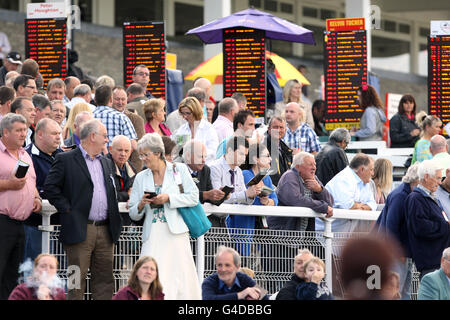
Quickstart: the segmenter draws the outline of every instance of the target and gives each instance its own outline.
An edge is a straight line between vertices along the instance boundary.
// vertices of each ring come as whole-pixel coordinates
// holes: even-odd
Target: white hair
[[[197,140],[191,139],[193,140],[190,140],[184,145],[183,150],[183,156],[184,163],[189,164],[191,164],[191,157],[193,154],[202,153],[204,147],[206,150],[206,147],[202,141]]]
[[[408,168],[408,169],[405,176],[402,178],[402,182],[407,183],[411,183],[415,182],[419,180],[418,170],[420,163],[418,162],[416,162]]]
[[[447,247],[449,248],[444,249],[442,256],[442,258],[449,260],[450,260],[450,247]]]
[[[308,157],[312,157],[314,160],[314,156],[311,154],[307,152],[299,152],[294,156],[293,161],[291,167],[291,168],[295,168],[298,164],[299,165],[303,164],[305,160]]]
[[[435,160],[431,159],[430,160],[426,160],[420,163],[418,170],[419,180],[423,180],[426,174],[427,174],[434,177],[436,176],[436,172],[439,171],[443,170],[443,169]]]

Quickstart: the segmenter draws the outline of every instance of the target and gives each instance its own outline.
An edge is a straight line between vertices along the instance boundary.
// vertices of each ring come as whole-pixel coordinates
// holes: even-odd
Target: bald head
[[[212,87],[211,83],[208,79],[204,78],[198,78],[194,83],[194,87],[197,87],[203,89],[208,97],[212,96],[211,95],[211,87]]]
[[[119,168],[123,168],[123,167],[127,161],[128,161],[131,154],[131,142],[128,137],[122,135],[118,135],[113,138],[112,143],[110,148],[110,152],[114,162]]]
[[[76,115],[75,119],[74,120],[74,125],[75,133],[79,138],[80,136],[80,130],[82,125],[87,122],[93,119],[93,118],[92,114],[86,111],[83,111]]]
[[[444,137],[440,135],[436,135],[432,137],[430,141],[430,152],[431,152],[433,156],[439,153],[446,152],[448,152],[448,146]]]

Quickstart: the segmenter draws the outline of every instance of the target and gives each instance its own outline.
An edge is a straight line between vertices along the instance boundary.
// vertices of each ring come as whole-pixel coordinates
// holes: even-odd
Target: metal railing
[[[298,207],[282,207],[235,205],[223,204],[219,206],[204,204],[206,214],[261,216],[296,217],[321,218],[324,222],[324,232],[308,232],[277,230],[262,230],[219,228],[213,228],[204,235],[195,240],[191,238],[191,245],[197,268],[198,277],[200,282],[206,277],[215,272],[214,255],[218,246],[223,245],[234,247],[242,256],[242,265],[251,268],[255,273],[255,280],[272,294],[278,291],[285,282],[289,280],[293,270],[293,261],[298,248],[308,248],[312,253],[325,261],[326,269],[325,283],[333,291],[333,269],[339,272],[336,263],[338,259],[334,253],[342,247],[348,238],[361,236],[366,233],[332,233],[330,224],[337,219],[349,219],[375,222],[380,212],[372,211],[334,209],[333,218],[325,218],[325,214],[319,214],[308,208]],[[142,227],[132,226],[124,226],[114,253],[115,258],[113,271],[116,284],[116,291],[126,283],[130,271],[140,255],[141,245]],[[50,226],[50,216],[57,211],[44,199],[42,214],[43,218],[43,225],[39,227],[43,231],[42,242],[42,251],[54,254],[58,257],[60,265],[59,275],[64,279],[67,266],[62,244],[58,240],[59,226]],[[413,273],[412,296],[414,300],[418,287],[418,273]],[[119,211],[124,213],[128,211],[125,203],[119,203]]]

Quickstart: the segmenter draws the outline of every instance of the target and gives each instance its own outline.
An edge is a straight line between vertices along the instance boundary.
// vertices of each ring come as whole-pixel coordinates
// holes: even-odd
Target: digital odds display
[[[65,18],[55,18],[53,19],[25,19],[25,56],[35,60],[39,65],[39,69],[44,81],[44,89],[46,89],[47,84],[51,79],[56,78],[66,79],[68,67],[67,64],[67,22]]]
[[[142,64],[146,65],[149,70],[149,74],[150,80],[147,89],[151,94],[157,98],[161,98],[165,99],[166,93],[166,73],[165,71],[166,57],[164,22],[125,22],[123,26],[123,46],[124,50],[123,54],[124,62],[124,83],[127,88],[133,81],[133,71],[136,66]]]
[[[429,114],[439,117],[444,125],[450,121],[450,35],[448,36],[433,36],[428,38],[428,84]]]
[[[261,30],[250,29],[246,28],[231,28],[223,30],[223,75],[224,97],[229,97],[236,92],[240,92],[246,96],[247,100],[247,108],[253,111],[256,117],[264,120],[266,100],[266,79],[265,62],[266,58],[265,53],[265,32]]]
[[[360,85],[368,83],[367,60],[367,39],[365,30],[350,30],[348,31],[325,31],[324,49],[325,98],[327,105],[327,112],[325,118],[325,130],[333,130],[339,127],[343,127],[350,129],[354,126],[358,128],[363,111],[357,102],[357,90]]]

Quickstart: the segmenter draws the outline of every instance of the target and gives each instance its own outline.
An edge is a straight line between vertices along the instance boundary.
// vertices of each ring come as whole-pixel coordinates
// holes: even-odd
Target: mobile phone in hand
[[[144,191],[144,194],[146,194],[146,198],[149,199],[151,199],[157,196],[158,195],[154,192],[146,191]]]

